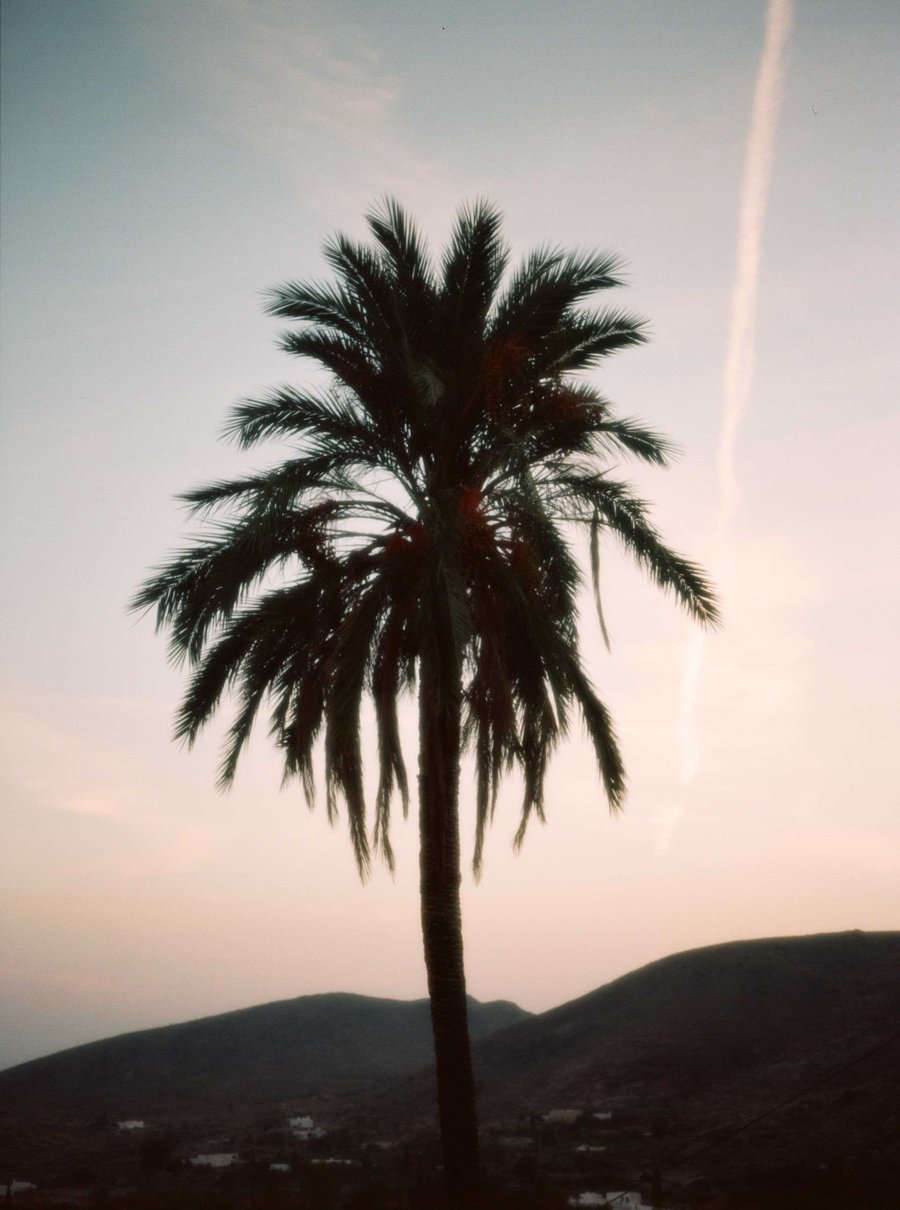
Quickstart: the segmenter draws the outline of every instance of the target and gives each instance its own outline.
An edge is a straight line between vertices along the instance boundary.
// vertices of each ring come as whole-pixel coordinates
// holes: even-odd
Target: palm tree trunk
[[[421,917],[434,1040],[441,1139],[448,1203],[452,1210],[467,1210],[480,1206],[480,1166],[473,1073],[469,1043],[460,900],[460,855],[458,809],[461,700],[460,673],[453,657],[441,659],[439,649],[421,657],[419,692],[420,751],[419,764]]]

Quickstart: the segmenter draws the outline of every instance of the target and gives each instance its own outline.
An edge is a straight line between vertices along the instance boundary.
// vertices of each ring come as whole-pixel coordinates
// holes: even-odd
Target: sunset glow
[[[398,198],[440,250],[460,202],[486,196],[502,210],[515,264],[537,245],[613,250],[625,259],[627,285],[612,301],[650,320],[650,343],[618,353],[591,378],[618,410],[671,437],[681,452],[671,469],[618,467],[654,505],[654,519],[675,549],[704,566],[721,594],[723,627],[695,640],[690,621],[611,545],[600,552],[608,653],[594,611],[584,546],[583,648],[588,669],[617,726],[630,782],[624,813],[609,816],[590,747],[576,727],[550,768],[546,826],[534,823],[518,856],[511,851],[522,787],[513,779],[502,791],[479,883],[467,874],[463,892],[469,991],[542,1011],[669,952],[736,938],[899,927],[900,850],[896,746],[897,604],[896,219],[892,184],[896,10],[883,0],[660,4],[653,0],[457,5],[260,0],[6,1],[3,6],[3,400],[0,424],[3,601],[3,843],[0,861],[0,1066],[108,1035],[313,992],[341,990],[412,999],[424,995],[414,814],[394,830],[397,870],[359,882],[344,827],[307,810],[299,784],[280,790],[280,764],[261,727],[230,794],[216,793],[220,724],[188,752],[170,740],[185,670],[171,667],[151,621],[126,612],[139,581],[191,531],[176,493],[275,462],[279,449],[243,454],[219,438],[231,404],[280,383],[306,384],[311,371],[275,348],[283,324],[263,314],[264,291],[278,281],[329,279],[320,244],[337,229],[362,238],[364,212],[387,193]],[[472,858],[475,789],[463,770],[463,849]],[[413,753],[417,715],[410,699],[400,723]]]

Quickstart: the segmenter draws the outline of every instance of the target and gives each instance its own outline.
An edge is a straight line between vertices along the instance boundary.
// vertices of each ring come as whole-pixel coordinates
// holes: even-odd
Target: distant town
[[[308,1111],[252,1122],[228,1134],[215,1122],[178,1123],[145,1117],[55,1126],[56,1148],[28,1172],[6,1177],[6,1201],[20,1207],[167,1206],[263,1206],[339,1210],[434,1207],[440,1194],[435,1138],[361,1138],[345,1127],[331,1129]],[[619,1210],[688,1210],[705,1191],[696,1180],[662,1203],[648,1200],[653,1173],[637,1188],[614,1187],[613,1175],[624,1170],[636,1140],[650,1138],[653,1129],[633,1117],[618,1124],[613,1109],[552,1107],[543,1111],[492,1123],[484,1138],[486,1174],[498,1206],[545,1207],[615,1207]]]

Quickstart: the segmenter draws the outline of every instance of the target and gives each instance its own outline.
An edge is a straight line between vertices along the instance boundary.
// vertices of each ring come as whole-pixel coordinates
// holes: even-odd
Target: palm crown
[[[596,695],[578,655],[576,598],[581,572],[569,544],[573,525],[585,531],[596,588],[600,535],[614,533],[648,574],[700,620],[715,620],[714,595],[696,567],[667,548],[650,522],[645,505],[604,469],[620,453],[664,465],[669,447],[657,434],[613,414],[606,400],[579,375],[613,351],[644,341],[642,322],[620,310],[584,310],[587,296],[621,284],[614,256],[538,250],[503,284],[508,262],[497,211],[483,203],[461,211],[440,266],[433,266],[405,213],[392,201],[368,216],[372,247],[336,237],[324,248],[336,284],[287,283],[271,291],[270,313],[306,323],[281,337],[286,351],[315,360],[332,375],[325,391],[283,389],[236,406],[227,430],[244,449],[272,437],[295,443],[293,455],[270,471],[193,490],[183,497],[196,513],[210,517],[208,531],[149,579],[134,604],[156,607],[158,624],[170,628],[173,652],[191,662],[193,674],[178,716],[177,733],[191,743],[230,690],[237,702],[220,773],[227,785],[261,708],[270,709],[270,733],[283,755],[285,778],[299,776],[312,803],[314,749],[324,737],[327,808],[332,819],[343,797],[359,868],[365,874],[374,848],[392,863],[388,820],[395,790],[407,809],[408,785],[398,722],[398,697],[415,685],[422,659],[436,660],[459,687],[463,739],[474,755],[477,781],[476,869],[502,772],[518,764],[525,780],[519,842],[532,812],[543,816],[543,787],[549,757],[577,709],[592,740],[609,805],[616,809],[624,793],[623,767],[609,715]],[[366,820],[359,718],[368,694],[377,724],[379,779],[371,838]]]

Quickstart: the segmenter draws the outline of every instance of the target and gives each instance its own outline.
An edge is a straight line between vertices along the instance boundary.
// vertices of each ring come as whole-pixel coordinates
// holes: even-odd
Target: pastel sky
[[[685,713],[692,626],[614,550],[603,556],[609,655],[586,609],[583,644],[591,673],[616,719],[631,778],[626,814],[608,817],[585,744],[576,737],[556,757],[547,820],[513,856],[518,786],[503,795],[480,884],[464,881],[465,932],[470,992],[543,1010],[673,951],[741,937],[900,927],[900,824],[897,750],[897,503],[896,6],[886,0],[796,0],[759,267],[754,379],[734,453],[738,495],[725,539],[715,541],[720,499],[716,467],[737,249],[738,200],[766,7],[750,0],[487,0],[322,0],[3,0],[3,374],[2,437],[3,835],[0,851],[1,1065],[104,1036],[305,993],[340,990],[399,997],[423,996],[414,825],[397,827],[398,872],[359,884],[345,831],[306,811],[299,788],[279,790],[279,763],[260,737],[227,797],[215,792],[216,731],[188,754],[169,739],[183,675],[167,663],[164,642],[125,606],[147,569],[180,544],[187,526],[174,494],[212,478],[266,464],[217,440],[230,404],[309,371],[274,348],[279,325],[261,313],[262,291],[282,279],[324,276],[321,240],[336,228],[361,236],[365,209],[387,192],[400,198],[439,246],[460,201],[486,195],[501,207],[516,256],[543,242],[617,250],[628,262],[629,287],[617,299],[650,319],[653,342],[610,361],[596,377],[621,410],[669,433],[684,451],[673,470],[636,475],[672,545],[706,563],[722,594],[724,627],[705,642],[693,713]],[[463,830],[472,835],[471,792],[465,792]]]

